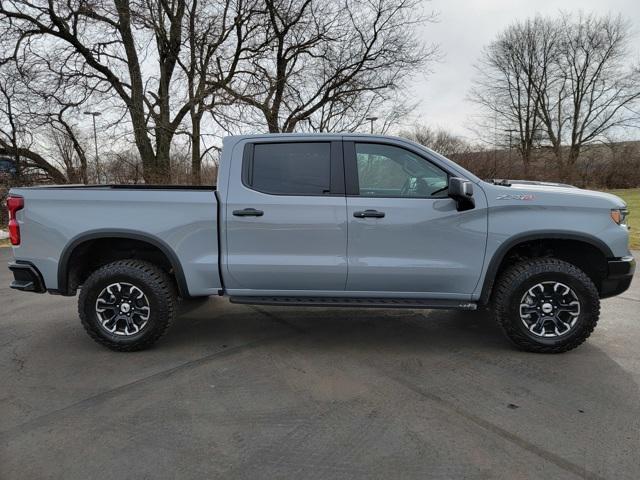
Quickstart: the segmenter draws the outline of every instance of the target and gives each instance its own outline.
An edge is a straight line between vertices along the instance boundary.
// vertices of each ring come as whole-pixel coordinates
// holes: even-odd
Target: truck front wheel
[[[84,283],[79,298],[78,310],[82,324],[89,335],[97,342],[115,351],[136,351],[150,347],[165,333],[174,316],[176,299],[175,286],[168,274],[154,264],[145,261],[131,260],[120,260],[103,266],[90,275]]]
[[[493,300],[493,309],[496,319],[510,340],[522,350],[543,353],[561,353],[577,347],[589,337],[596,325],[599,318],[600,305],[598,292],[592,280],[581,270],[574,265],[554,258],[539,258],[520,262],[508,268],[500,277],[496,283]]]

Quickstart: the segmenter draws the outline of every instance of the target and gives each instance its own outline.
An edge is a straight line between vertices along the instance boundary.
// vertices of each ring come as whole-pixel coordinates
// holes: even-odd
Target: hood
[[[578,188],[570,185],[545,182],[537,182],[510,180],[508,184],[485,184],[490,187],[487,191],[493,198],[491,203],[499,203],[503,201],[516,201],[542,205],[557,205],[616,208],[624,208],[627,204],[619,197],[609,193]]]

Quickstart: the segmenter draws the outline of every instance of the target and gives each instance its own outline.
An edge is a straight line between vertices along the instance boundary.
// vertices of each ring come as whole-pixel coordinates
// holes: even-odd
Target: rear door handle
[[[384,218],[386,213],[375,210],[369,209],[368,210],[362,211],[357,211],[353,213],[353,216],[357,218]]]
[[[262,210],[258,210],[253,208],[244,208],[246,209],[238,210],[234,210],[233,213],[234,216],[254,216],[259,217],[264,215],[264,213]]]

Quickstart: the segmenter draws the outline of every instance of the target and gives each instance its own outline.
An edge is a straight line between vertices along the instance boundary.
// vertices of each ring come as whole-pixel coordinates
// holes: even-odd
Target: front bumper
[[[600,293],[601,298],[611,297],[622,293],[628,289],[631,283],[636,267],[636,262],[633,256],[629,256],[616,259],[608,260],[608,266],[607,275],[601,284]]]
[[[33,264],[26,262],[15,262],[9,263],[9,269],[13,272],[14,278],[10,285],[10,288],[29,292],[42,293],[46,292],[46,288],[42,276],[37,268]]]

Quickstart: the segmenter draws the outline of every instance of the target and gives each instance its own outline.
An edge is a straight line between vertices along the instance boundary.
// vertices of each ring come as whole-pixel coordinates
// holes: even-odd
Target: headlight
[[[619,225],[627,227],[627,218],[629,214],[628,210],[627,208],[623,208],[621,209],[612,209],[611,212],[611,217],[614,222]]]

